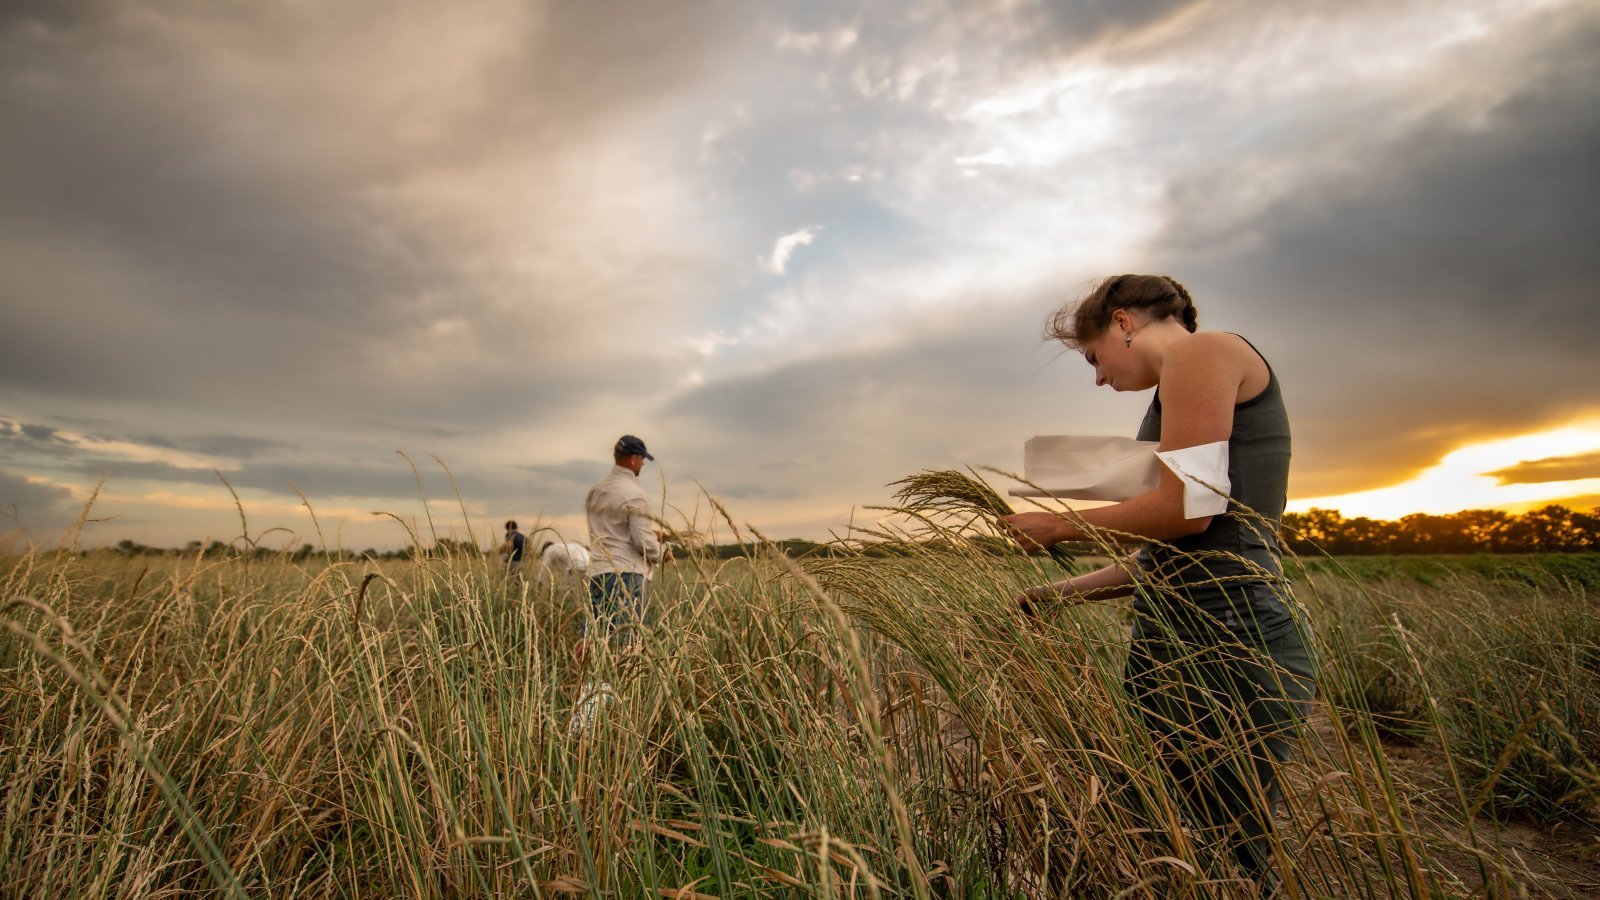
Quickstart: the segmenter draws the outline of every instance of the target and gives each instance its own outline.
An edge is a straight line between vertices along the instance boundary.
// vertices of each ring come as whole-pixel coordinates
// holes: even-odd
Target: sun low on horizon
[[[1471,509],[1498,509],[1517,513],[1549,504],[1581,507],[1600,496],[1600,419],[1531,433],[1466,443],[1405,481],[1380,488],[1343,494],[1290,499],[1286,512],[1305,512],[1312,509],[1334,510],[1347,518],[1397,519],[1413,514],[1447,515]]]

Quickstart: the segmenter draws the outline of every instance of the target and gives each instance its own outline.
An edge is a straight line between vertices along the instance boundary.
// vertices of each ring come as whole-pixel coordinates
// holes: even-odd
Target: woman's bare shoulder
[[[1223,385],[1233,385],[1234,403],[1243,402],[1259,394],[1269,383],[1270,372],[1263,357],[1241,336],[1225,332],[1196,332],[1187,340],[1176,344],[1169,353],[1169,368],[1177,379],[1187,380],[1193,378],[1214,383],[1221,389]]]
[[[1212,364],[1247,363],[1258,356],[1248,342],[1238,335],[1225,332],[1201,332],[1192,333],[1187,340],[1175,343],[1169,352],[1171,358],[1192,363],[1204,361]]]
[[[1240,335],[1231,332],[1213,331],[1198,331],[1191,334],[1187,343],[1197,348],[1207,348],[1213,350],[1241,350],[1247,352],[1251,351],[1251,344]]]

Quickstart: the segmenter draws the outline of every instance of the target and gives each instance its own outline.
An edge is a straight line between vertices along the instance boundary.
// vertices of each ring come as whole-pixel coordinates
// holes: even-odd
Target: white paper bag
[[[1027,440],[1024,450],[1024,478],[1033,485],[1010,488],[1011,496],[1113,501],[1127,500],[1158,487],[1162,465],[1171,469],[1184,482],[1184,507],[1186,519],[1222,514],[1227,508],[1227,495],[1231,487],[1227,469],[1227,441],[1157,453],[1157,442],[1112,436],[1036,436]]]
[[[1227,510],[1231,481],[1228,474],[1228,442],[1222,441],[1154,454],[1183,481],[1185,518],[1192,519],[1223,514]]]
[[[1122,437],[1069,435],[1065,436],[1034,436],[1024,446],[1024,477],[1034,485],[1011,488],[1012,496],[1052,497],[1090,500],[1120,501],[1146,492],[1159,485],[1160,467],[1154,452],[1158,443]]]

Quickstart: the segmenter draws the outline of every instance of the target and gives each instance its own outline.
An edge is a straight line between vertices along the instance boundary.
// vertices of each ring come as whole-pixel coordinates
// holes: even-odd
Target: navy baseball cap
[[[642,455],[651,461],[656,458],[649,453],[643,440],[633,435],[624,435],[617,441],[614,449],[614,453],[625,455]]]

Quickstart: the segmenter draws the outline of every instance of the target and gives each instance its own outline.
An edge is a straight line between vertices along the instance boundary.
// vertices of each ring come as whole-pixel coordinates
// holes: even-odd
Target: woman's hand
[[[1059,599],[1061,595],[1056,585],[1039,585],[1025,590],[1015,598],[1016,607],[1026,616],[1034,618],[1037,614],[1039,605],[1045,602]]]
[[[1046,512],[1027,512],[1003,516],[998,520],[1002,528],[1028,552],[1041,552],[1071,536],[1070,526],[1059,516]]]

